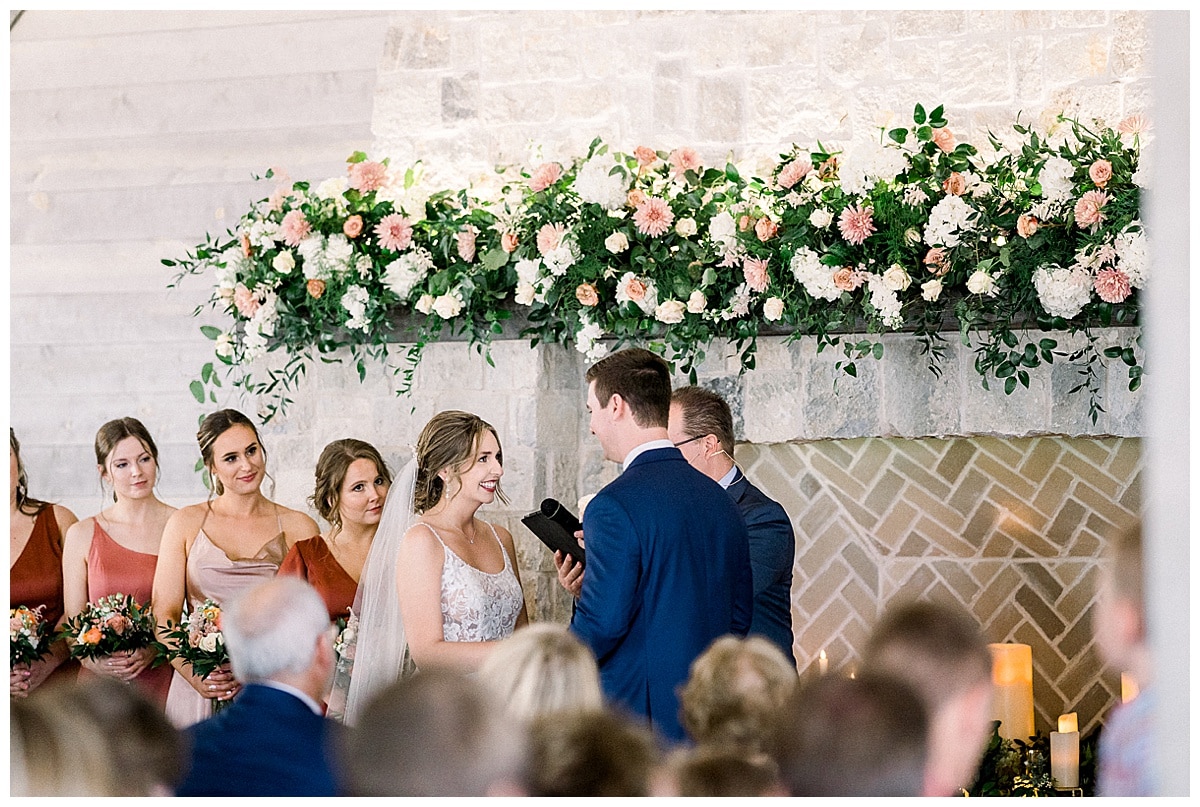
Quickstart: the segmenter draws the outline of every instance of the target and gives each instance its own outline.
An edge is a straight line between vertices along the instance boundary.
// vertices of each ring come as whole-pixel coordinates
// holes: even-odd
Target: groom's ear
[[[629,413],[629,406],[619,394],[614,393],[605,407],[607,409],[611,408],[614,418],[618,418],[623,417]]]

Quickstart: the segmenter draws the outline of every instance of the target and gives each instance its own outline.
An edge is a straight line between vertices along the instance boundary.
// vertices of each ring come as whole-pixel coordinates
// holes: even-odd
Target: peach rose
[[[629,280],[626,287],[626,294],[633,302],[639,302],[644,299],[647,291],[646,283],[638,277],[634,277]]]
[[[576,299],[584,306],[589,307],[596,306],[599,301],[598,293],[595,287],[589,283],[582,283],[577,288],[575,292]]]
[[[645,193],[639,189],[635,188],[629,191],[627,195],[627,206],[636,208],[637,207],[644,203],[647,197]]]
[[[324,293],[326,288],[325,281],[316,278],[307,280],[306,288],[309,295],[314,299],[320,299]]]
[[[513,253],[517,248],[519,241],[518,234],[510,232],[502,234],[501,241],[501,248],[507,253]]]
[[[958,172],[953,172],[942,182],[942,187],[945,192],[956,196],[960,196],[966,191],[966,181],[964,176]]]
[[[746,232],[754,228],[757,223],[756,219],[748,215],[743,215],[739,218],[738,225],[739,231]]]
[[[1111,162],[1101,159],[1097,159],[1089,168],[1089,176],[1094,183],[1100,188],[1104,188],[1113,175]]]
[[[1036,234],[1040,223],[1038,219],[1030,214],[1021,214],[1017,220],[1016,227],[1018,235],[1024,238],[1028,238]]]
[[[929,271],[937,277],[943,277],[949,270],[949,264],[944,249],[940,247],[934,247],[929,250],[923,260],[929,269]]]
[[[863,284],[863,280],[859,273],[848,266],[843,266],[834,271],[833,276],[833,282],[836,288],[843,291],[853,291]]]
[[[99,627],[93,627],[80,636],[81,643],[94,645],[99,643],[102,638],[102,633]]]
[[[937,147],[946,153],[953,151],[956,143],[954,135],[946,128],[934,128],[932,131],[932,140]]]
[[[818,169],[818,178],[823,181],[827,181],[837,176],[839,162],[837,156],[831,156],[821,163]]]
[[[639,164],[639,172],[656,162],[658,158],[655,150],[645,146],[639,146],[635,149],[634,154]]]
[[[356,214],[347,218],[343,225],[342,229],[345,236],[349,238],[355,238],[359,236],[363,229],[363,220],[361,216]]]
[[[755,232],[760,241],[765,242],[774,237],[778,231],[778,225],[769,218],[764,216],[763,218],[759,219],[755,226]]]

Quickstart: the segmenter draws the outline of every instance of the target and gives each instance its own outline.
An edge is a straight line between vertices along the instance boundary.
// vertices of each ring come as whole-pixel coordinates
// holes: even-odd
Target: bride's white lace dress
[[[501,543],[494,526],[487,522],[504,558],[504,568],[498,573],[487,573],[469,565],[448,547],[432,526],[423,523],[444,547],[444,561],[441,583],[441,598],[443,621],[443,637],[445,641],[462,642],[488,641],[506,638],[512,634],[524,603],[522,589],[513,569],[510,556]]]

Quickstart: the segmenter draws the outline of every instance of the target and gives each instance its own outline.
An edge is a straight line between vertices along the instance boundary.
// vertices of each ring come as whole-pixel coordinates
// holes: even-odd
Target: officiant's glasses
[[[677,448],[697,440],[702,439],[705,435],[698,435],[679,442],[672,444]]]

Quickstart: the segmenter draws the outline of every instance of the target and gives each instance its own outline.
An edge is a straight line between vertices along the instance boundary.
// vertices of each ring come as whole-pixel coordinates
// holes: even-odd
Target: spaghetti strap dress
[[[131,596],[140,606],[149,606],[158,555],[139,552],[126,548],[110,536],[97,519],[93,519],[95,525],[87,557],[88,587],[88,601],[94,603],[102,597],[118,593]],[[165,663],[156,668],[146,668],[134,680],[160,708],[164,709],[173,671],[170,665]],[[80,681],[99,676],[86,668],[80,667]]]
[[[64,612],[64,599],[62,557],[62,536],[55,517],[53,505],[47,505],[36,515],[33,529],[27,542],[16,562],[10,568],[10,609],[22,605],[32,608],[42,607],[41,616],[52,626],[56,626]],[[76,680],[80,664],[75,659],[68,659],[58,666],[41,686]]]
[[[524,602],[521,585],[514,572],[511,560],[492,524],[486,522],[490,528],[504,558],[504,568],[496,573],[487,573],[467,563],[448,547],[432,526],[425,524],[444,547],[444,561],[441,584],[441,596],[444,640],[457,642],[488,641],[506,638],[513,633]]]
[[[260,581],[275,576],[288,548],[280,521],[278,534],[270,540],[251,558],[229,558],[205,533],[202,525],[187,557],[185,578],[186,604],[189,611],[196,609],[209,597],[219,605]],[[166,704],[166,715],[177,728],[186,728],[212,715],[212,702],[199,694],[177,671],[172,677]]]

